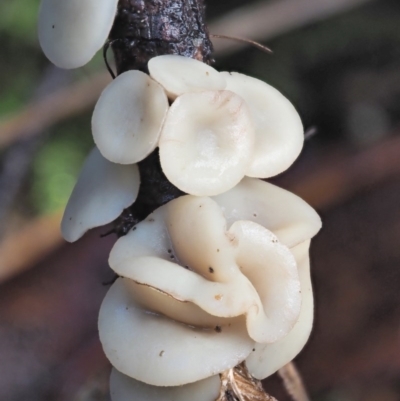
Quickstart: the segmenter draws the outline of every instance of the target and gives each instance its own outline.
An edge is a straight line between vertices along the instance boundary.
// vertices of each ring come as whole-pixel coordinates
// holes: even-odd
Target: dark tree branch
[[[131,69],[137,69],[147,72],[147,62],[154,56],[169,54],[175,54],[197,59],[207,63],[211,62],[212,46],[204,19],[204,5],[202,0],[120,0],[116,18],[109,37],[116,61],[118,74]]]

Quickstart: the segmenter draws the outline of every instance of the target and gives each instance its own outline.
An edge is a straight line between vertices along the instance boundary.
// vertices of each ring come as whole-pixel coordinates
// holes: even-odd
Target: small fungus
[[[77,68],[82,66],[89,62],[98,50],[102,47],[106,40],[111,29],[117,9],[118,0],[104,0],[100,1],[96,0],[65,0],[61,1],[57,0],[42,0],[39,11],[38,24],[38,31],[39,41],[45,54],[53,64],[61,68]],[[54,29],[57,24],[57,30]]]
[[[139,71],[129,71],[120,75],[108,85],[101,95],[95,107],[92,119],[92,131],[94,140],[103,156],[114,163],[129,164],[141,161],[153,151],[157,145],[162,125],[169,107],[166,95],[161,86],[145,74]]]

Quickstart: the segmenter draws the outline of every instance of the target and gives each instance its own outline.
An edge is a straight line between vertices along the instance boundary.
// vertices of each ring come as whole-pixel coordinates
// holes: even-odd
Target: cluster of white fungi
[[[293,359],[300,351],[309,337],[313,318],[313,300],[309,268],[309,242],[321,227],[320,219],[314,210],[297,196],[261,180],[279,174],[290,166],[300,153],[304,138],[302,123],[292,104],[278,91],[262,81],[237,73],[219,72],[202,62],[180,56],[166,55],[153,58],[148,64],[150,75],[137,71],[124,72],[108,85],[99,98],[92,117],[92,132],[96,146],[88,156],[65,211],[62,223],[62,234],[67,241],[77,241],[88,229],[109,223],[136,200],[140,184],[140,174],[136,164],[158,147],[162,169],[170,182],[187,194],[170,202],[156,210],[116,243],[111,252],[109,264],[119,277],[108,291],[100,310],[99,331],[104,351],[114,367],[111,377],[112,401],[155,400],[186,401],[215,401],[220,391],[219,374],[243,362],[255,378],[263,380]],[[39,38],[44,51],[51,61],[63,68],[76,68],[89,61],[106,40],[116,12],[117,0],[43,0],[39,15]]]

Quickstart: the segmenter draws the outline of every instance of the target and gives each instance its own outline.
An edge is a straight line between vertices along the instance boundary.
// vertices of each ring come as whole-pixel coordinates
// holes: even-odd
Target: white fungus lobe
[[[242,98],[229,91],[205,91],[196,93],[189,93],[179,96],[171,106],[161,133],[159,145],[161,166],[169,181],[186,193],[201,196],[215,195],[230,189],[242,179],[248,167],[254,148],[254,130],[248,108]]]
[[[225,90],[226,84],[224,77],[212,67],[200,61],[186,57],[177,55],[162,55],[151,59],[148,64],[148,67],[151,77],[161,84],[166,91],[170,99],[174,99],[178,96],[190,92],[195,92],[207,90]]]
[[[108,85],[102,93],[95,107],[92,119],[92,131],[94,140],[103,156],[114,163],[129,164],[141,161],[156,148],[162,126],[169,106],[167,97],[162,87],[147,75],[139,71],[129,71],[120,75]]]
[[[245,177],[240,183],[229,191],[214,197],[213,198],[221,207],[229,225],[238,220],[248,220],[253,221],[265,227],[274,233],[283,244],[291,248],[313,237],[320,230],[322,225],[321,220],[315,210],[299,197],[292,193],[267,182],[252,178]]]
[[[255,148],[252,160],[246,172],[247,176],[262,178],[268,178],[276,175],[286,170],[294,162],[301,152],[304,140],[304,130],[300,117],[291,103],[276,89],[262,81],[239,73],[221,72],[227,83],[226,89],[231,91],[242,97],[249,108],[255,128]]]
[[[59,67],[68,69],[81,67],[90,61],[97,51],[103,46],[110,32],[116,13],[118,0],[42,0],[40,7],[38,20],[38,31],[39,41],[44,53],[52,63]]]
[[[61,225],[61,231],[65,240],[73,242],[79,239],[89,229],[107,224],[116,219],[122,212],[126,208],[132,204],[135,200],[139,191],[140,181],[139,171],[137,165],[124,166],[112,163],[105,159],[100,153],[97,148],[94,148],[86,159],[79,177],[68,202],[63,217]]]
[[[250,373],[256,378],[261,380],[269,376],[294,359],[303,348],[309,338],[313,324],[314,308],[312,287],[310,273],[310,264],[309,255],[310,239],[302,243],[291,249],[291,250],[296,259],[300,278],[302,299],[301,312],[295,325],[286,337],[278,341],[271,344],[256,344],[254,350],[245,361]]]

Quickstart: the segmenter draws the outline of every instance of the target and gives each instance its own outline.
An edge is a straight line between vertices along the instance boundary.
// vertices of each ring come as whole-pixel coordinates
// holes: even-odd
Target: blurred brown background
[[[313,0],[229,1],[209,0],[207,9],[211,32],[255,39],[275,50],[272,56],[230,40],[215,39],[217,69],[236,70],[262,79],[278,88],[297,106],[306,128],[317,132],[306,143],[302,155],[290,170],[272,181],[299,194],[318,210],[323,218],[324,228],[312,244],[312,267],[316,301],[315,327],[310,341],[296,361],[314,401],[400,401],[400,92],[400,2],[396,0]],[[0,241],[0,401],[106,401],[109,368],[98,341],[96,324],[99,305],[107,289],[103,284],[113,277],[107,266],[107,256],[115,238],[98,238],[107,229],[95,230],[73,245],[64,244],[59,233],[60,215],[75,181],[85,155],[91,147],[90,116],[96,98],[109,80],[100,54],[85,68],[72,71],[61,71],[50,65],[41,53],[35,31],[38,0],[16,0],[0,3]],[[265,382],[268,390],[281,401],[289,400],[276,376]]]

